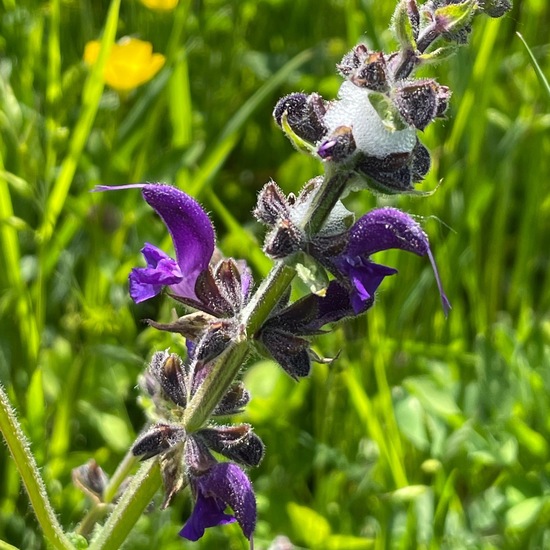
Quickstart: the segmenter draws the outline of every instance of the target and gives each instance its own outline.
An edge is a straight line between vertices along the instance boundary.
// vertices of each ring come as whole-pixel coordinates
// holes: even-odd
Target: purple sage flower
[[[133,300],[137,303],[147,300],[160,293],[164,286],[168,286],[172,294],[185,298],[196,299],[195,284],[200,274],[207,269],[214,252],[215,240],[214,228],[207,214],[196,200],[173,186],[162,184],[131,184],[119,186],[97,186],[96,190],[116,190],[134,188],[140,188],[145,201],[154,209],[164,222],[172,238],[176,256],[175,260],[150,243],[146,243],[142,249],[142,253],[147,263],[147,268],[134,268],[129,276],[130,294]]]
[[[216,464],[205,473],[197,476],[190,476],[190,482],[196,501],[192,514],[180,532],[180,536],[189,540],[195,541],[202,537],[206,528],[232,523],[237,521],[247,539],[251,540],[256,521],[256,502],[252,486],[246,474],[235,464],[227,462]],[[232,508],[234,515],[225,514],[225,510],[228,506]]]
[[[441,298],[444,311],[446,316],[451,306],[443,290],[436,264],[429,245],[428,237],[417,222],[409,215],[395,208],[386,207],[373,210],[360,218],[350,229],[346,248],[342,254],[330,260],[339,274],[347,279],[351,287],[351,303],[356,314],[361,313],[371,306],[374,293],[385,277],[397,273],[395,269],[372,262],[369,257],[376,252],[392,249],[398,249],[412,252],[420,256],[428,256],[432,265]]]

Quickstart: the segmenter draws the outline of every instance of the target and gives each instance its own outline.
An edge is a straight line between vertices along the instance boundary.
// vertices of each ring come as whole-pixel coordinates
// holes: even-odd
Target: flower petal
[[[207,268],[214,251],[215,236],[212,224],[208,216],[196,200],[174,187],[161,184],[144,184],[142,190],[143,196],[146,201],[158,214],[164,222],[172,238],[175,250],[177,263],[184,278],[181,282],[170,289],[173,294],[186,297],[195,297],[194,286],[199,274]]]
[[[137,303],[141,302],[154,296],[160,292],[163,286],[170,285],[175,285],[183,280],[183,276],[177,263],[162,251],[153,245],[146,243],[141,251],[147,263],[147,268],[134,268],[129,276],[129,280],[130,294],[133,300]]]
[[[362,217],[350,228],[348,247],[345,255],[347,259],[364,258],[382,250],[397,249],[412,252],[420,256],[428,256],[434,272],[445,314],[446,316],[451,307],[449,302],[443,290],[437,267],[430,249],[428,237],[418,223],[409,215],[395,208],[388,207],[373,210]]]
[[[217,498],[205,496],[199,492],[192,514],[179,533],[180,536],[191,541],[196,541],[202,537],[206,528],[235,522],[236,518],[230,515],[223,513],[226,507],[226,503]]]
[[[421,256],[426,255],[429,248],[429,241],[421,226],[409,215],[395,208],[388,207],[373,210],[361,217],[350,229],[349,240],[346,255],[351,256],[368,256],[379,251],[391,249],[399,249],[413,252]]]
[[[190,478],[196,492],[197,500],[193,513],[180,533],[181,536],[190,540],[196,540],[202,536],[205,528],[230,522],[236,518],[245,536],[250,540],[256,524],[256,502],[251,483],[245,473],[235,464],[227,462],[215,464],[206,474]],[[233,509],[234,518],[223,513],[227,505]]]
[[[348,276],[353,287],[350,297],[351,303],[355,313],[359,314],[366,310],[370,305],[377,289],[385,277],[397,273],[395,269],[366,260],[358,258],[353,263],[347,262],[347,266],[342,271]]]

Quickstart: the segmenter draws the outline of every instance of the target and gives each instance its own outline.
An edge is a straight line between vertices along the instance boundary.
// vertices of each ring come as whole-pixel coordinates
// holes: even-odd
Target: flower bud
[[[502,16],[512,8],[512,4],[511,0],[478,0],[480,10],[487,15],[493,18],[498,18]]]
[[[348,78],[355,85],[362,88],[367,88],[374,91],[385,92],[389,89],[388,76],[385,58],[382,52],[374,52],[367,55],[359,67],[352,72]]]
[[[185,380],[186,376],[181,358],[175,354],[168,354],[166,351],[154,353],[147,371],[148,375],[158,382],[162,395],[160,397],[168,399],[180,407],[185,408],[187,399],[187,392]],[[148,390],[150,389],[155,393],[155,385],[146,375],[146,389],[154,399],[155,395]]]
[[[135,456],[139,456],[141,460],[145,460],[162,453],[165,453],[179,443],[185,440],[186,436],[186,432],[181,426],[159,423],[150,428],[136,440],[132,448],[132,452]]]
[[[197,433],[210,449],[238,463],[248,466],[258,466],[263,458],[264,454],[264,445],[260,438],[253,432],[251,426],[247,424],[232,426],[220,426],[213,428],[206,428],[201,430]]]
[[[250,400],[250,394],[246,389],[243,383],[239,381],[232,384],[220,401],[213,412],[213,416],[227,416],[241,413]]]
[[[447,108],[450,95],[450,91],[448,87],[444,86],[439,86],[435,80],[427,79],[426,80],[406,81],[400,83],[393,89],[393,99],[402,117],[410,124],[414,125],[417,129],[422,130],[435,118],[443,116]]]
[[[274,110],[273,115],[278,125],[283,127],[283,116],[286,112],[287,123],[295,134],[307,142],[311,143],[315,143],[321,139],[326,134],[326,128],[323,122],[323,117],[326,111],[325,103],[322,97],[317,94],[308,95],[301,93],[294,93],[281,98],[278,102]]]
[[[269,233],[266,237],[264,248],[265,253],[274,259],[278,259],[286,257],[302,249],[305,239],[303,232],[290,220],[286,219],[280,221],[273,231]]]
[[[271,181],[263,186],[258,196],[257,205],[253,212],[253,214],[258,221],[268,225],[275,225],[279,219],[288,218],[289,212],[289,203],[283,192],[275,182]]]
[[[80,489],[93,499],[100,502],[102,499],[103,493],[109,481],[109,478],[95,460],[91,459],[87,463],[72,470],[72,478],[74,485]]]
[[[355,142],[351,128],[347,126],[340,126],[320,145],[316,153],[324,160],[336,162],[343,162],[349,158],[356,148]]]

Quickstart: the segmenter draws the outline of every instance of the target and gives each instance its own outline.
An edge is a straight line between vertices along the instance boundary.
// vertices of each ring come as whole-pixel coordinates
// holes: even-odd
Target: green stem
[[[293,280],[296,271],[282,262],[277,262],[256,292],[248,306],[243,312],[242,326],[247,328],[243,331],[241,340],[230,347],[222,356],[190,402],[186,409],[183,422],[189,432],[199,429],[210,417],[212,412],[239,372],[246,358],[249,348],[249,342],[271,312]]]
[[[89,550],[116,550],[120,548],[131,530],[160,487],[161,481],[160,468],[156,459],[145,461],[134,476],[99,534],[89,546]]]
[[[54,548],[62,550],[74,550],[73,546],[68,539],[57,519],[49,501],[44,483],[40,475],[38,467],[9,400],[0,384],[0,428],[24,484],[35,514],[46,538]]]
[[[310,210],[306,215],[302,224],[308,235],[314,235],[319,232],[331,212],[344,191],[345,186],[352,176],[352,172],[338,172],[333,176],[327,169],[327,174],[324,179],[311,204]]]
[[[188,432],[197,431],[207,422],[215,408],[242,368],[248,354],[251,342],[257,332],[288,289],[296,273],[294,268],[283,261],[278,261],[259,287],[241,315],[241,331],[235,342],[224,352],[189,403],[185,411],[183,423]],[[112,544],[111,540],[124,541],[119,533],[127,532],[137,519],[138,509],[144,509],[149,501],[131,496],[139,490],[151,497],[160,486],[161,479],[156,467],[154,475],[142,475],[138,472],[131,485],[132,489],[127,489],[98,538],[90,545],[90,550],[100,550],[117,547]],[[323,225],[343,191],[352,174],[348,171],[333,175],[328,172],[312,201],[311,207],[304,217],[303,228],[311,235],[317,233]],[[129,498],[132,504],[132,509],[126,503]],[[153,459],[146,464],[157,464]]]

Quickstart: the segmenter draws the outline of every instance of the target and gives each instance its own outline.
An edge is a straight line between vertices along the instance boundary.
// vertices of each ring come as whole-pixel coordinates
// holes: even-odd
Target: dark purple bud
[[[479,4],[479,9],[484,13],[489,16],[493,18],[498,18],[502,16],[506,13],[512,8],[512,4],[511,0],[478,0]]]
[[[234,319],[229,319],[225,320],[220,320],[210,323],[208,329],[201,338],[194,353],[194,358],[197,363],[208,363],[220,355],[229,345],[236,335],[237,327]]]
[[[356,149],[356,146],[351,127],[341,126],[334,131],[331,135],[327,137],[317,149],[317,154],[324,160],[336,162],[345,162]]]
[[[190,481],[196,500],[193,513],[180,532],[180,536],[195,541],[202,537],[206,528],[231,523],[236,520],[239,524],[246,538],[251,540],[255,528],[256,518],[256,503],[252,486],[246,475],[236,464],[227,463],[218,463],[201,476],[191,476]],[[223,513],[228,505],[232,508],[234,516]]]
[[[355,47],[343,57],[342,61],[337,65],[337,69],[343,77],[347,77],[360,67],[360,66],[367,57],[368,55],[368,50],[366,44],[360,44]]]
[[[296,380],[309,374],[311,366],[310,356],[308,352],[310,344],[308,340],[274,328],[265,328],[259,334],[259,339],[273,358],[290,376]]]
[[[383,158],[367,156],[362,156],[356,166],[356,170],[370,179],[372,188],[386,194],[397,194],[410,192],[414,190],[412,183],[412,176],[409,164],[411,160],[411,153],[393,153]]]
[[[152,426],[143,434],[139,436],[132,448],[132,452],[135,456],[139,456],[142,461],[168,451],[178,444],[185,440],[186,436],[186,431],[180,426],[160,423]]]
[[[358,68],[349,75],[348,79],[357,86],[363,88],[367,88],[374,91],[385,92],[389,89],[388,74],[384,55],[380,52],[374,52],[367,55]]]
[[[198,276],[195,287],[195,292],[200,302],[205,310],[217,317],[228,317],[233,315],[234,311],[232,305],[223,294],[211,268],[209,267]]]
[[[414,39],[416,40],[418,38],[420,23],[420,16],[416,0],[406,0],[406,4],[407,14],[409,18],[411,25]]]
[[[253,214],[257,220],[267,225],[275,225],[279,220],[288,218],[290,208],[286,197],[278,185],[274,182],[270,181],[263,187],[258,196],[257,205],[253,212]]]
[[[218,264],[215,270],[215,277],[221,292],[231,306],[234,314],[239,312],[244,304],[243,288],[240,271],[236,261],[231,258],[222,261]]]
[[[325,103],[321,96],[314,94],[307,95],[302,93],[294,93],[281,98],[278,102],[274,110],[273,115],[278,125],[282,127],[283,123],[282,117],[286,112],[287,123],[296,135],[308,142],[315,143],[321,139],[326,134],[326,128],[323,122],[323,118],[326,111]]]
[[[266,237],[264,248],[265,253],[274,259],[278,259],[286,257],[298,251],[304,246],[305,238],[302,231],[292,222],[288,219],[284,220],[280,220],[277,225]]]
[[[208,428],[200,430],[196,435],[201,437],[210,449],[232,460],[245,466],[258,466],[263,458],[265,448],[263,443],[259,437],[253,432],[251,426],[247,424],[232,426],[220,426],[213,428]]]
[[[96,501],[101,501],[102,499],[103,493],[109,481],[109,478],[95,460],[90,459],[87,463],[72,470],[72,480],[74,485],[76,486]]]
[[[153,355],[147,371],[158,383],[162,392],[164,397],[167,398],[180,407],[185,408],[187,401],[186,375],[181,358],[175,354],[169,354],[166,352],[158,352]]]
[[[431,160],[429,150],[418,140],[412,152],[411,170],[413,182],[421,182],[429,170],[431,165]]]
[[[418,80],[416,81],[405,81],[398,84],[393,91],[393,99],[400,113],[408,123],[414,125],[417,129],[422,130],[437,116],[442,116],[447,108],[450,92],[448,88],[439,86],[434,80]]]
[[[246,389],[242,382],[236,382],[229,388],[220,401],[213,412],[213,416],[227,416],[241,413],[250,400],[250,394]]]

